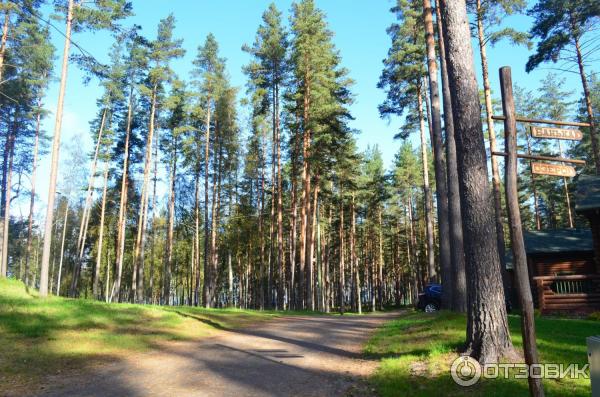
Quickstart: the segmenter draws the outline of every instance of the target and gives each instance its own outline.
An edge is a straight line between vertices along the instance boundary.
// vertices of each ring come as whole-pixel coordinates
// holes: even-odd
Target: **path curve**
[[[255,326],[239,330],[219,332],[217,336],[193,342],[170,343],[160,349],[145,353],[133,354],[125,359],[102,365],[76,377],[62,376],[53,382],[53,386],[39,391],[38,396],[200,396],[204,397],[231,396],[241,397],[268,396],[368,396],[374,394],[364,381],[365,377],[375,370],[378,362],[364,359],[361,354],[362,348],[372,332],[384,322],[397,316],[398,312],[356,316],[301,316],[285,317],[261,323]]]

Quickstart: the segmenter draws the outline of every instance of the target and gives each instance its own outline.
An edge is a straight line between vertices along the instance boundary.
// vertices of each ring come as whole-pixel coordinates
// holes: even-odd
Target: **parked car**
[[[417,307],[418,309],[428,313],[432,313],[440,310],[442,301],[442,285],[440,284],[431,283],[426,286],[423,292],[418,295]],[[505,302],[507,311],[509,314],[512,310],[512,306],[509,298],[507,296]]]
[[[417,308],[426,312],[430,313],[438,311],[441,307],[442,288],[441,284],[436,284],[432,283],[427,285],[422,293],[418,294]]]

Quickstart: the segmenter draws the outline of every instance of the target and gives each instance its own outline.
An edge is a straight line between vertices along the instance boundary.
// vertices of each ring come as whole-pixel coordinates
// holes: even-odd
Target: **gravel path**
[[[217,336],[194,342],[170,343],[161,348],[148,353],[134,354],[109,364],[104,364],[76,376],[61,376],[53,379],[50,387],[39,389],[37,396],[237,396],[358,396],[365,397],[374,394],[362,380],[376,368],[378,362],[362,359],[361,350],[371,333],[384,322],[398,315],[398,312],[362,316],[341,316],[289,317],[272,320],[253,327],[240,330],[219,332]]]

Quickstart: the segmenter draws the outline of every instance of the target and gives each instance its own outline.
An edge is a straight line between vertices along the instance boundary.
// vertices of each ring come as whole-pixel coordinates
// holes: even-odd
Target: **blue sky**
[[[376,106],[384,100],[384,94],[376,86],[390,43],[385,29],[394,21],[394,16],[389,11],[395,0],[317,0],[317,4],[326,14],[330,29],[335,33],[334,42],[341,54],[344,67],[348,68],[355,83],[353,91],[357,99],[351,110],[356,119],[352,126],[362,132],[357,138],[360,150],[377,143],[383,153],[385,164],[389,166],[401,142],[392,140],[400,124],[400,120],[395,119],[390,122],[380,119]],[[220,45],[222,56],[227,57],[227,67],[233,85],[241,88],[241,95],[245,92],[246,79],[241,69],[249,60],[249,56],[240,49],[244,43],[252,43],[263,12],[272,0],[133,0],[134,16],[124,23],[141,25],[146,36],[154,38],[159,20],[172,12],[177,20],[176,37],[184,38],[185,57],[175,62],[173,66],[180,77],[187,78],[198,45],[202,43],[209,31],[215,35]],[[88,123],[96,114],[96,99],[101,93],[95,81],[86,86],[82,84],[82,73],[72,64],[69,73],[62,138],[63,145],[83,137],[76,145],[82,150],[90,153],[92,148]],[[526,48],[502,43],[488,50],[492,90],[498,91],[498,67],[508,65],[513,68],[513,82],[534,90],[549,70],[538,70],[529,74],[525,73],[524,66],[530,53]],[[106,54],[113,40],[108,33],[87,34],[77,34],[73,40],[103,62],[108,62]],[[41,211],[47,195],[49,168],[49,155],[41,161],[39,172],[40,184],[38,190],[41,202],[37,207]],[[506,24],[525,30],[529,28],[532,20],[526,16],[517,16],[506,19]],[[46,109],[55,112],[58,84],[53,82],[45,101]],[[579,93],[581,84],[577,76],[564,74],[569,87]],[[276,4],[287,20],[292,0],[277,0]],[[63,37],[53,30],[51,38],[62,55]],[[48,133],[53,132],[54,114],[46,119],[45,128]],[[480,70],[477,51],[474,45],[478,75]],[[244,123],[245,112],[241,111],[240,123]],[[67,153],[63,150],[61,160],[63,164]],[[60,71],[60,56],[55,70]],[[59,23],[55,23],[61,29],[65,28]]]

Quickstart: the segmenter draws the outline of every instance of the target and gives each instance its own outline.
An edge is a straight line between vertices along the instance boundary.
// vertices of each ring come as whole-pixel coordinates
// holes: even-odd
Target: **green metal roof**
[[[590,229],[554,229],[552,230],[534,231],[524,232],[524,240],[527,255],[578,252],[586,252],[593,251],[593,243],[592,234]],[[508,248],[506,254],[506,265],[507,269],[513,269],[512,256],[512,250]]]
[[[583,212],[600,209],[600,176],[581,175],[577,180],[577,189],[575,193],[575,212]]]
[[[593,242],[591,230],[587,229],[557,229],[555,230],[533,231],[524,233],[525,246],[527,254],[533,254],[571,252],[593,251]]]

